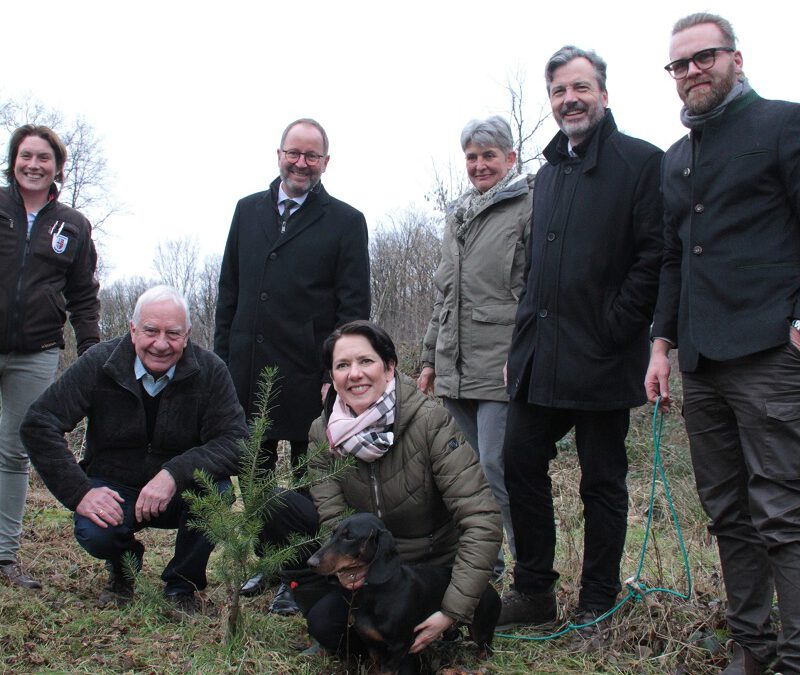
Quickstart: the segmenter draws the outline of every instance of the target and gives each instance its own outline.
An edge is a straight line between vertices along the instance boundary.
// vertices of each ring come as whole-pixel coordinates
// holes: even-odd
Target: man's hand
[[[790,325],[790,340],[796,349],[800,350],[800,333],[797,329]]]
[[[651,403],[655,403],[659,396],[661,397],[660,408],[666,412],[669,407],[669,386],[670,364],[668,355],[671,348],[670,343],[662,339],[656,339],[653,343],[649,365],[645,378],[645,388],[648,399]]]
[[[424,366],[417,380],[417,386],[420,391],[425,394],[432,393],[434,381],[436,376],[434,367]]]
[[[420,624],[414,628],[414,632],[417,634],[415,640],[410,649],[409,653],[415,654],[423,650],[436,640],[448,629],[455,623],[455,620],[447,616],[440,611],[437,611]]]
[[[174,478],[166,470],[162,469],[141,490],[135,506],[135,515],[138,522],[148,521],[158,517],[167,507],[176,492],[177,488]]]
[[[103,487],[93,488],[88,491],[76,508],[76,513],[89,519],[101,528],[106,528],[110,525],[117,526],[123,523],[123,512],[119,504],[125,502],[118,492],[107,487]]]
[[[327,395],[331,385],[331,383],[323,383],[321,387],[321,397],[322,405],[324,406]]]

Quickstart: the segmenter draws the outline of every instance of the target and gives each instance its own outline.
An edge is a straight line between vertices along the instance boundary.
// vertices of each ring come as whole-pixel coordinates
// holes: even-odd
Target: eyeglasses
[[[318,154],[312,151],[306,152],[302,152],[295,150],[282,150],[288,162],[295,163],[303,156],[307,165],[312,166],[316,166],[323,159],[323,155]]]
[[[679,59],[667,64],[664,68],[674,79],[678,80],[687,77],[689,70],[689,64],[693,62],[700,71],[706,71],[714,66],[717,52],[734,52],[736,49],[729,47],[705,48],[697,52],[691,57],[687,59]]]

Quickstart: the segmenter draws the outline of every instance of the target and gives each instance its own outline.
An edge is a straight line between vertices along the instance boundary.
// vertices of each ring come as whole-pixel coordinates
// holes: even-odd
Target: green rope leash
[[[665,593],[686,600],[690,599],[692,592],[692,580],[688,557],[675,506],[669,488],[665,470],[661,459],[660,446],[663,427],[664,413],[659,411],[660,396],[655,403],[652,421],[652,426],[654,453],[651,486],[649,500],[648,517],[637,569],[635,575],[627,579],[624,584],[627,589],[627,595],[613,607],[589,623],[581,624],[568,623],[564,628],[552,634],[544,636],[528,636],[512,634],[496,633],[495,637],[529,641],[544,641],[559,638],[573,631],[591,626],[601,622],[614,614],[629,601],[639,602],[652,593]],[[643,567],[652,524],[656,485],[660,476],[682,555],[687,582],[687,590],[685,594],[672,589],[658,587],[648,588],[639,580]]]

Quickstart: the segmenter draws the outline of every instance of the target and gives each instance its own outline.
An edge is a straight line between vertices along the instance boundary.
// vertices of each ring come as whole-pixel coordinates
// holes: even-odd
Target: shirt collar
[[[287,199],[292,199],[297,205],[294,210],[298,208],[304,203],[307,198],[309,193],[307,192],[302,195],[298,197],[290,197],[283,191],[282,182],[279,184],[278,195],[278,204],[280,204]]]
[[[150,396],[155,397],[167,386],[174,376],[176,368],[176,363],[165,373],[156,380],[153,375],[149,373],[137,354],[134,364],[134,372],[137,380],[141,380],[142,384],[144,388]]]

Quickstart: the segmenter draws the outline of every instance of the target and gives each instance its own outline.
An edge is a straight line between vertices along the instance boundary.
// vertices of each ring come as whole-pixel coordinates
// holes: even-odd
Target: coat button
[[[548,314],[548,311],[545,309],[541,309],[538,314],[540,318],[546,318]]]
[[[556,238],[556,234],[553,232],[549,232],[547,235],[547,241],[551,242],[555,240]]]
[[[256,337],[256,342],[259,343],[263,343],[264,339],[263,335],[261,334],[257,334]]]
[[[572,173],[574,167],[568,166],[564,168],[564,173],[568,175]]]
[[[691,174],[691,168],[689,167],[685,168],[684,168],[682,173],[684,177],[689,177]]]
[[[269,294],[266,292],[262,292],[259,297],[261,301],[265,301],[269,299]]]
[[[271,254],[270,252],[269,258],[270,260],[274,260],[277,259],[278,255],[277,253],[273,252]]]
[[[704,207],[702,203],[699,203],[695,205],[694,210],[697,213],[701,213],[704,211]]]
[[[693,254],[697,255],[701,255],[703,252],[703,247],[699,245],[695,245],[692,250]]]

